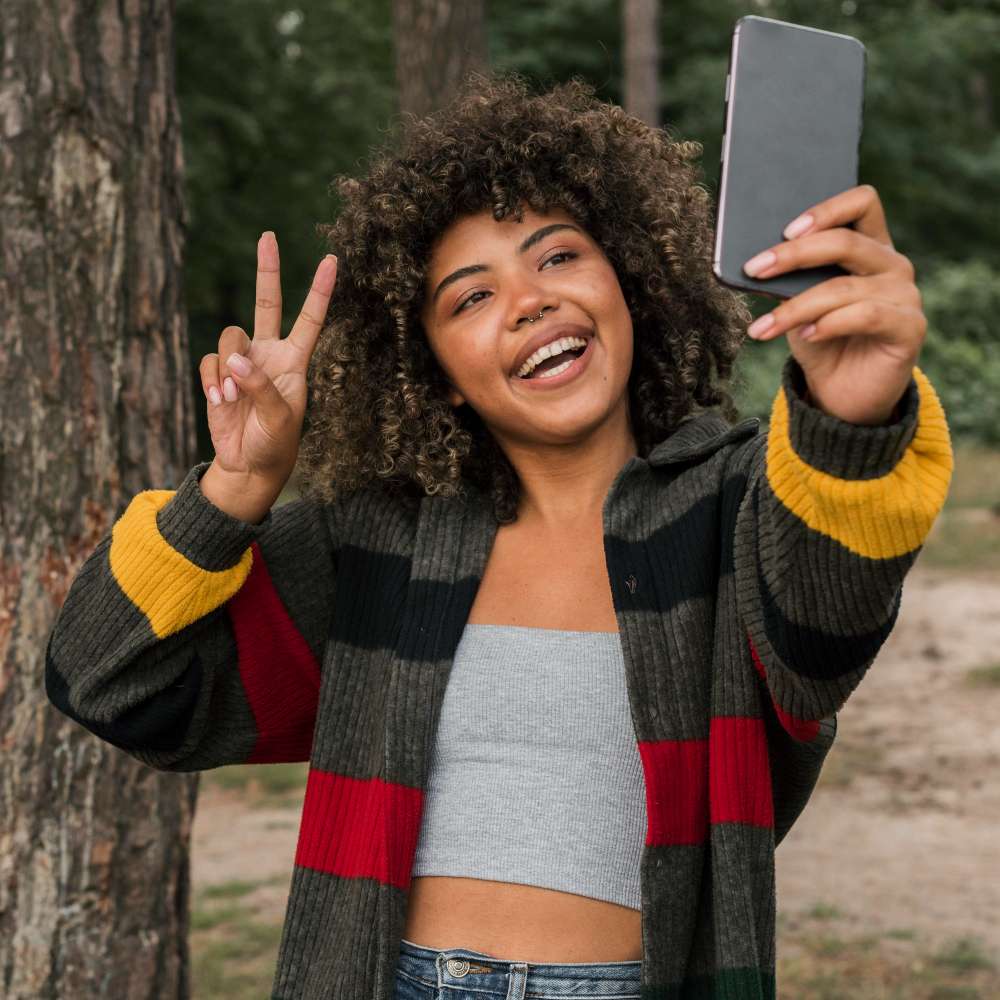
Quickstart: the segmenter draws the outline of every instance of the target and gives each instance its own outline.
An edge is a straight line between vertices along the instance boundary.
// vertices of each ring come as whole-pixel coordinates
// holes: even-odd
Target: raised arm
[[[824,412],[805,400],[805,378],[794,356],[787,357],[772,408],[768,434],[749,441],[733,455],[732,472],[747,482],[735,523],[734,562],[740,614],[755,667],[766,682],[782,725],[796,739],[810,741],[819,721],[836,713],[859,683],[896,622],[903,583],[945,501],[954,463],[944,411],[927,377],[917,366],[899,405],[897,419],[882,426],[854,425]]]

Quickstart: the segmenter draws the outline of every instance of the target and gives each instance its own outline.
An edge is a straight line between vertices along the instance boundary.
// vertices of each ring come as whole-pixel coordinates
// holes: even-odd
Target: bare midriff
[[[642,959],[641,912],[633,908],[572,893],[532,885],[464,877],[428,875],[411,879],[403,938],[430,949],[467,948],[500,959],[538,963],[601,963]],[[591,523],[587,531],[574,524],[573,546],[519,523],[500,526],[467,622],[577,631],[619,632],[607,574],[601,523]]]
[[[596,963],[639,960],[642,956],[640,910],[565,892],[521,884],[459,877],[421,876],[411,879],[406,925],[402,936],[407,940],[430,949],[467,948],[504,960],[537,963]]]

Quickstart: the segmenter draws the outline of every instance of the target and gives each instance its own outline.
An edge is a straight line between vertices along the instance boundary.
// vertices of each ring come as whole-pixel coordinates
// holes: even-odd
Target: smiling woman
[[[596,456],[614,472],[632,453],[644,456],[687,416],[715,406],[731,421],[737,417],[727,384],[751,314],[742,296],[716,282],[711,273],[711,200],[691,162],[702,152],[698,143],[680,141],[595,98],[593,87],[576,79],[536,95],[517,74],[473,75],[451,107],[405,125],[397,148],[377,151],[363,179],[337,178],[343,205],[336,223],[321,228],[339,262],[336,291],[309,372],[310,404],[298,462],[302,493],[326,501],[372,483],[401,496],[464,496],[466,481],[490,494],[502,525],[529,513],[551,519],[557,512],[531,485],[532,471],[578,468]],[[528,380],[516,378],[522,362],[551,335],[588,338],[585,356],[547,382],[541,365]],[[581,506],[600,505],[599,484],[578,499]]]
[[[408,124],[401,152],[379,154],[365,179],[340,183],[345,204],[328,236],[338,260],[321,263],[295,328],[280,339],[278,251],[271,235],[259,244],[258,308],[247,376],[221,351],[248,396],[209,404],[238,418],[217,440],[221,467],[246,455],[286,476],[301,413],[311,421],[304,445],[305,497],[275,507],[277,491],[219,490],[200,463],[177,488],[138,494],[74,579],[46,651],[46,693],[62,713],[148,765],[173,772],[308,759],[310,767],[272,996],[428,1000],[445,992],[491,1000],[530,996],[775,998],[775,849],[806,805],[836,731],[836,716],[894,626],[904,579],[941,507],[953,466],[945,417],[930,382],[914,365],[890,422],[854,424],[807,402],[804,368],[786,362],[765,436],[753,418],[735,423],[726,383],[747,322],[740,298],[712,278],[708,199],[687,162],[698,151],[599,101],[578,81],[534,97],[516,80],[479,80],[443,113]],[[210,356],[206,389],[217,385],[222,361]],[[233,351],[251,338],[227,328]]]

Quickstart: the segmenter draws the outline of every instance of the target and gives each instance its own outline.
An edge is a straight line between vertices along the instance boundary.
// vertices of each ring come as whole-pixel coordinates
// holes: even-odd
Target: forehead
[[[558,207],[541,214],[525,206],[521,221],[508,217],[498,222],[494,219],[490,210],[486,209],[478,213],[461,216],[452,222],[437,239],[432,248],[429,274],[474,250],[482,251],[485,246],[493,246],[502,250],[508,243],[513,249],[528,235],[544,225],[556,222],[571,223],[583,229],[579,222],[568,212]]]

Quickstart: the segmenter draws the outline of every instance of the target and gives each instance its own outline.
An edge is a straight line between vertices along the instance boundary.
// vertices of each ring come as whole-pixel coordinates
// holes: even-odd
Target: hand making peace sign
[[[220,336],[218,353],[205,354],[199,366],[204,391],[209,398],[208,423],[216,455],[214,460],[224,471],[281,485],[288,479],[295,465],[306,404],[306,371],[325,319],[336,277],[337,258],[328,254],[318,266],[310,291],[288,337],[281,340],[281,292],[277,241],[273,232],[265,232],[258,242],[256,292],[253,340],[238,326],[227,326]]]
[[[789,299],[751,325],[748,331],[754,339],[768,340],[787,332],[790,351],[803,369],[813,404],[847,422],[873,425],[886,423],[906,389],[928,329],[921,296],[914,282],[915,270],[909,259],[894,249],[878,194],[873,186],[866,184],[846,190],[806,210],[814,222],[799,233],[784,231],[790,238],[749,260],[743,269],[756,278],[768,278],[795,269],[836,263],[851,273],[822,282]]]

